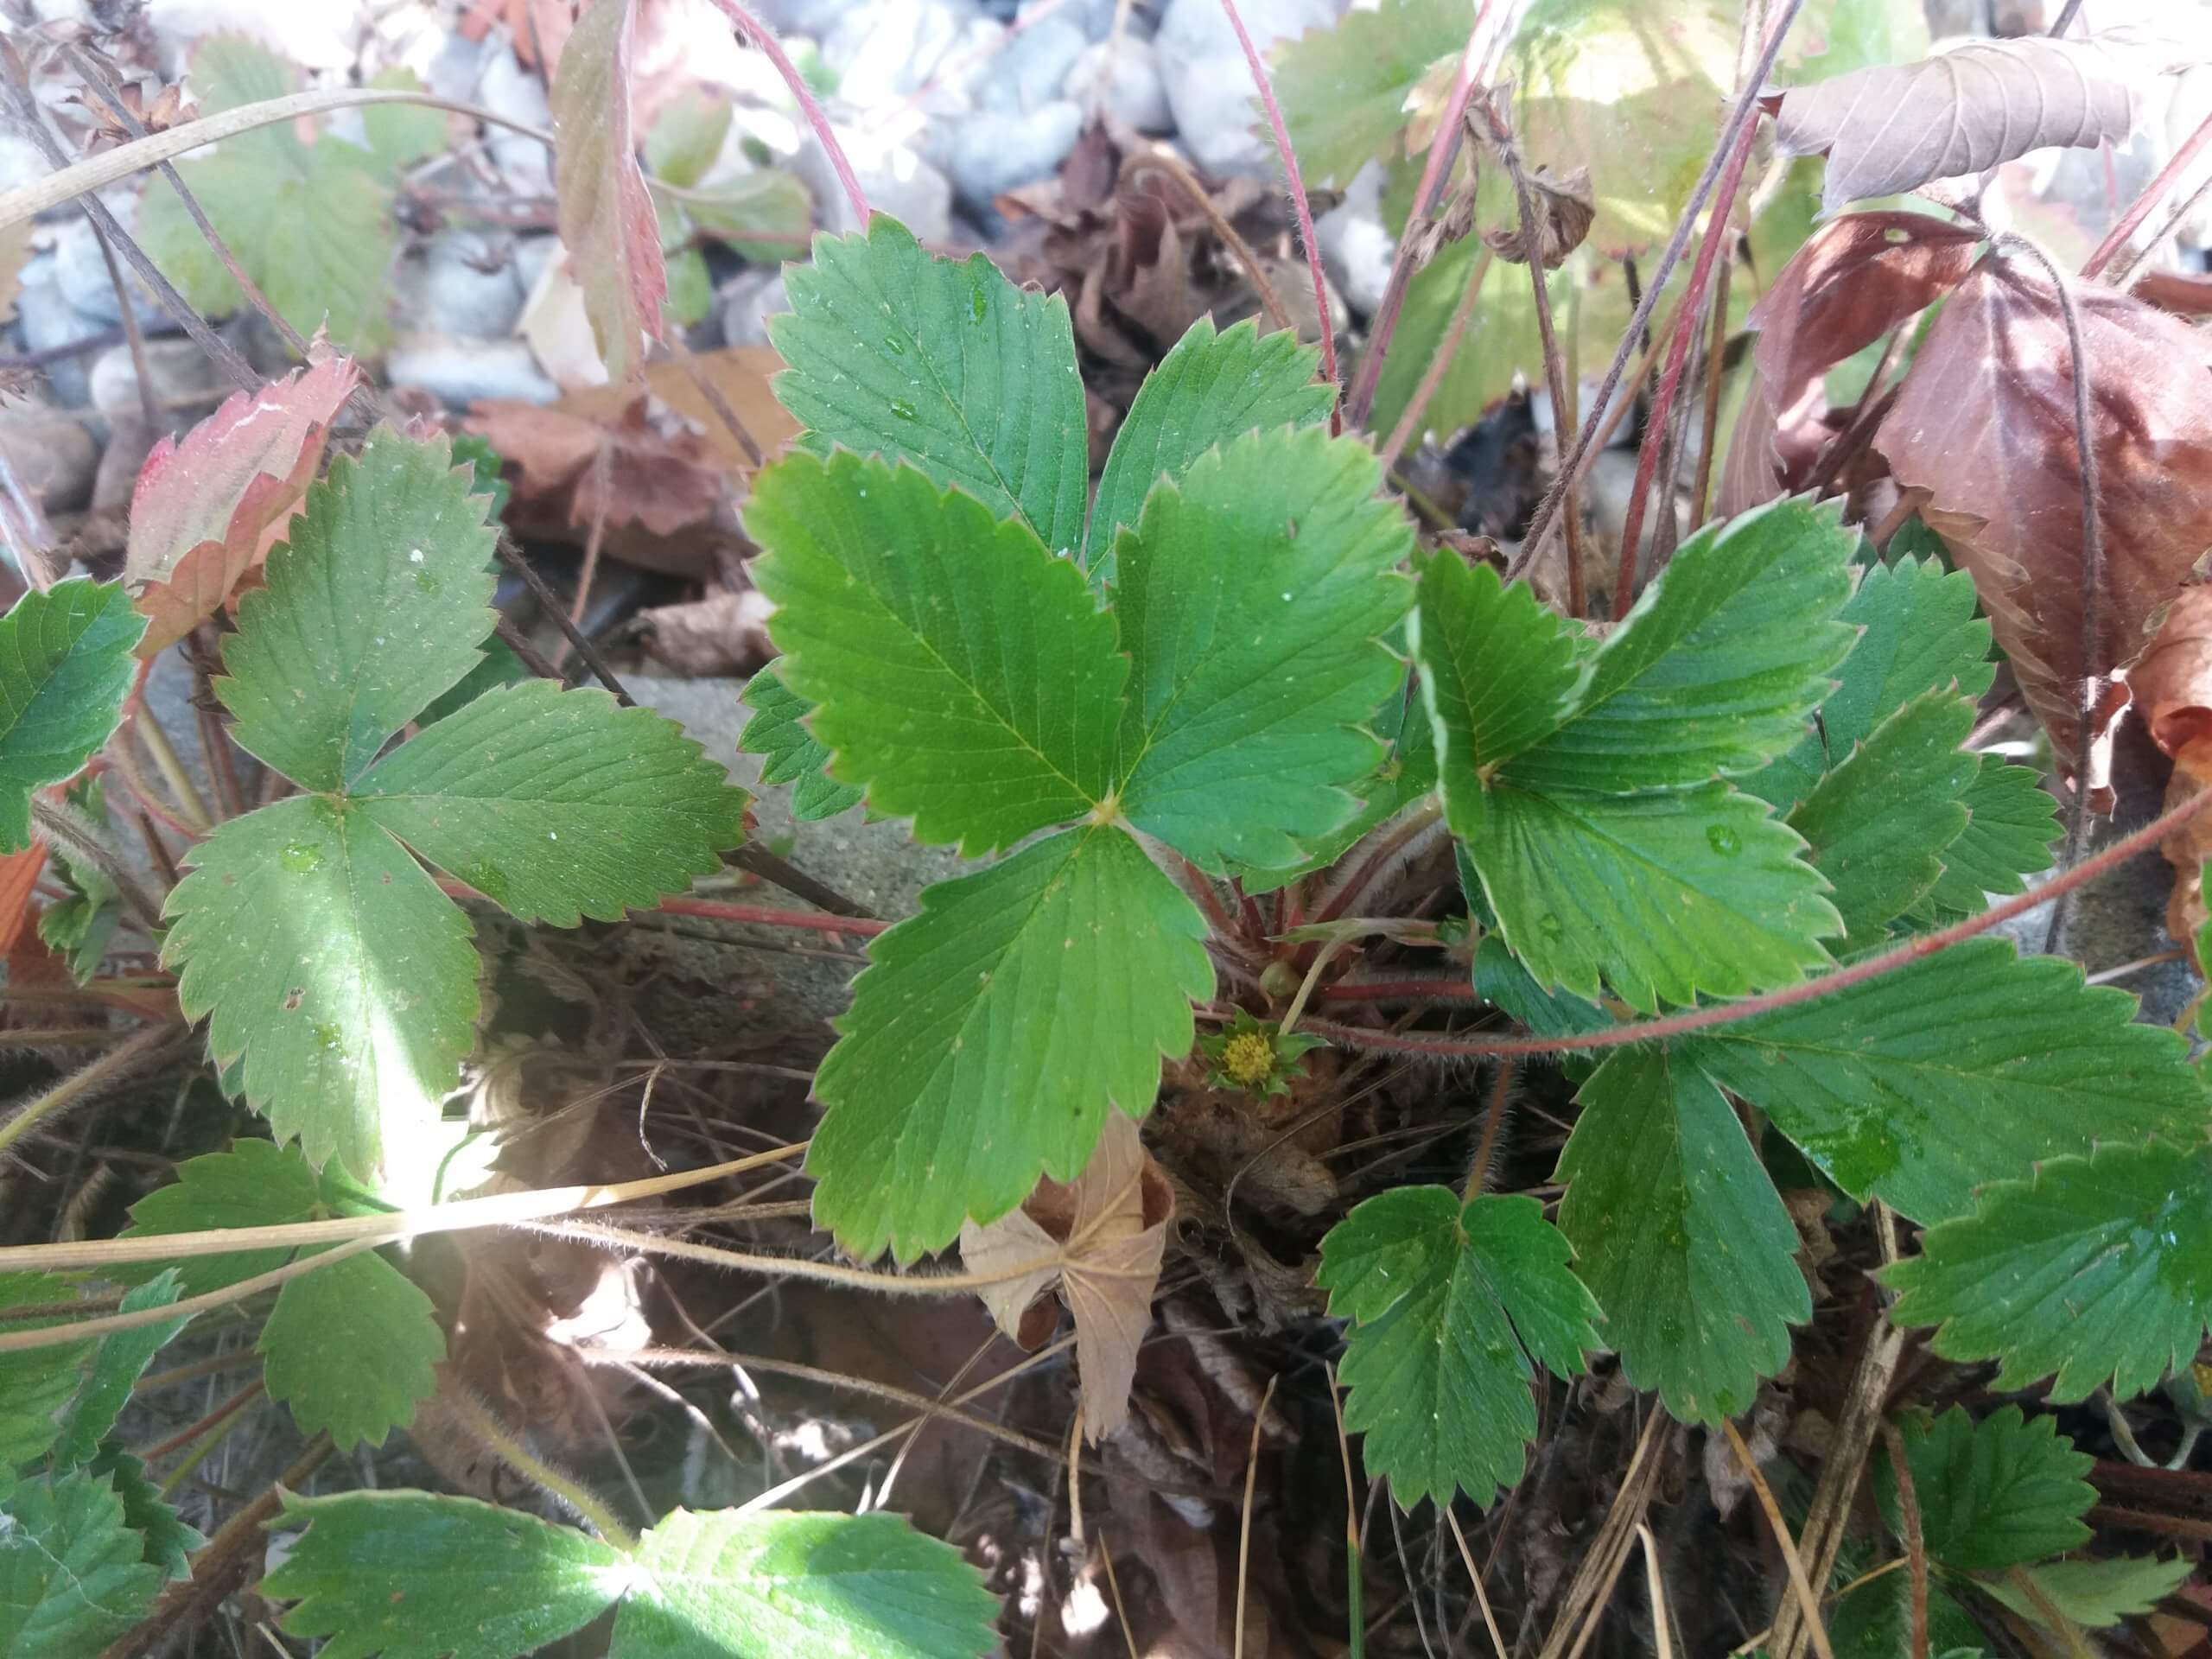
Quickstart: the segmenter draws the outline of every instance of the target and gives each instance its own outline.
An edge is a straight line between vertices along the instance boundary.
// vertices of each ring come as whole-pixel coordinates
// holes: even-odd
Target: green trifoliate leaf
[[[139,1459],[111,1444],[86,1468],[90,1476],[110,1482],[122,1500],[124,1525],[143,1539],[143,1559],[160,1569],[166,1579],[174,1580],[190,1577],[189,1554],[207,1543],[203,1535],[179,1517],[177,1511],[167,1503]]]
[[[49,849],[56,874],[67,889],[67,897],[48,904],[39,916],[38,931],[41,941],[64,957],[73,976],[81,984],[89,981],[97,972],[121,917],[120,891],[99,866],[75,857],[65,846],[56,845]],[[67,791],[67,802],[102,830],[110,827],[102,785],[97,778],[83,778]]]
[[[1088,478],[1088,429],[1066,301],[1019,289],[979,253],[963,264],[930,255],[901,224],[879,213],[863,234],[816,238],[812,264],[793,267],[788,281],[792,311],[769,320],[770,336],[789,367],[775,382],[776,396],[808,429],[798,442],[823,456],[836,446],[911,462],[941,486],[957,486],[980,499],[995,518],[1019,517],[1051,552],[1071,552],[1081,546]]]
[[[2018,1406],[2004,1406],[1978,1424],[1957,1406],[1932,1421],[1906,1418],[1901,1430],[1920,1512],[1923,1545],[1932,1560],[1958,1571],[1994,1571],[2075,1548],[2092,1536],[2081,1517],[2096,1500],[2096,1491],[2083,1478],[2095,1460],[2056,1433],[2055,1419],[2025,1420]],[[1876,1460],[1875,1491],[1893,1532],[1901,1530],[1895,1477],[1886,1459]]]
[[[1797,1234],[1732,1107],[1710,1081],[1665,1049],[1625,1051],[1607,1059],[1580,1091],[1583,1109],[1560,1161],[1557,1178],[1569,1184],[1559,1211],[1559,1228],[1574,1248],[1581,1276],[1606,1313],[1602,1330],[1631,1383],[1658,1391],[1669,1411],[1685,1421],[1714,1421],[1749,1408],[1758,1380],[1779,1370],[1790,1354],[1789,1325],[1811,1318],[1811,1298],[1794,1258]]]
[[[2190,1135],[2187,1147],[2106,1145],[2091,1158],[2059,1158],[2041,1165],[2031,1179],[1999,1183],[1982,1193],[1975,1213],[1929,1229],[1918,1255],[1887,1270],[1885,1281],[1903,1292],[1894,1313],[1900,1324],[1940,1325],[1931,1344],[1939,1354],[1961,1361],[1999,1360],[1998,1388],[2023,1389],[2049,1376],[2054,1401],[2076,1402],[2107,1382],[2120,1399],[2140,1393],[2195,1356],[2212,1313],[2212,1152]]]
[[[122,1236],[131,1238],[181,1232],[289,1224],[316,1218],[325,1203],[322,1186],[298,1149],[258,1140],[238,1140],[226,1151],[196,1157],[177,1166],[176,1180],[142,1198],[130,1210],[131,1224]],[[184,1258],[175,1266],[185,1297],[204,1294],[283,1266],[292,1253],[285,1248]]]
[[[1334,387],[1315,381],[1319,352],[1301,346],[1289,329],[1262,335],[1252,320],[1217,334],[1210,318],[1201,316],[1145,379],[1123,420],[1101,476],[1087,533],[1084,563],[1096,582],[1110,584],[1115,579],[1115,539],[1118,531],[1136,529],[1147,496],[1161,476],[1179,482],[1205,452],[1251,431],[1313,423],[1325,418],[1334,398]]]
[[[303,1274],[284,1283],[259,1338],[269,1395],[288,1406],[302,1434],[327,1429],[341,1452],[357,1444],[380,1445],[391,1428],[412,1422],[416,1404],[435,1389],[435,1367],[445,1356],[445,1342],[429,1298],[394,1267],[373,1253],[365,1253]]]
[[[2207,1108],[2202,1084],[2187,1063],[2185,1044],[2173,1032],[2131,1022],[2136,1001],[2123,991],[2085,987],[2078,965],[2055,957],[2019,958],[2007,942],[1977,938],[1825,997],[1721,1027],[1684,1046],[1713,1079],[1759,1108],[1840,1186],[1859,1200],[1878,1196],[1910,1217],[1929,1224],[1967,1213],[1976,1186],[2022,1174],[2044,1158],[2088,1153],[2097,1140],[2201,1136]]]
[[[1100,610],[1073,561],[1052,557],[1021,523],[995,519],[971,496],[941,491],[918,471],[841,454],[826,461],[800,451],[758,476],[747,510],[748,531],[767,551],[753,568],[756,583],[779,607],[770,629],[785,656],[779,672],[793,692],[815,704],[810,729],[833,753],[837,780],[867,786],[870,805],[887,815],[913,817],[915,837],[927,842],[957,842],[968,855],[1009,845],[1032,831],[1085,816],[1110,792],[1127,662],[1116,648],[1113,620]]]
[[[1885,925],[1913,907],[1936,887],[1944,870],[1942,855],[1965,830],[1970,813],[1961,799],[1980,773],[1980,760],[1961,748],[1974,722],[1974,704],[1947,689],[1924,694],[1897,710],[1821,779],[1790,814],[1787,823],[1808,842],[1808,861],[1831,882],[1830,900],[1843,918],[1848,949],[1878,938]]]
[[[294,1636],[331,1637],[321,1651],[329,1659],[507,1659],[539,1650],[598,1617],[636,1581],[636,1568],[619,1550],[580,1531],[476,1500],[394,1489],[310,1498],[288,1495],[280,1525],[308,1524],[286,1559],[263,1582],[266,1596],[296,1603],[279,1621]]]
[[[718,868],[717,852],[742,842],[746,797],[678,727],[648,709],[623,708],[597,688],[568,690],[536,678],[493,691],[421,733],[372,767],[354,786],[358,809],[440,868],[523,919],[574,927],[582,915],[613,921],[629,906],[646,908]]]
[[[134,1388],[153,1357],[188,1321],[189,1315],[161,1324],[115,1332],[101,1338],[83,1382],[61,1415],[61,1432],[52,1453],[55,1468],[66,1468],[91,1461],[117,1422]],[[180,1299],[180,1283],[172,1268],[134,1287],[122,1298],[119,1311],[127,1314],[167,1306]],[[54,1355],[48,1351],[40,1356],[52,1364]]]
[[[803,823],[832,817],[860,802],[862,791],[837,782],[826,774],[830,752],[801,723],[811,707],[788,690],[772,663],[749,679],[740,699],[755,712],[739,739],[741,751],[765,757],[760,780],[764,785],[792,784],[791,804],[793,817]]]
[[[219,1069],[244,1058],[244,1095],[283,1139],[298,1137],[308,1161],[318,1166],[334,1154],[352,1171],[372,1179],[382,1166],[385,1145],[434,1122],[474,1038],[479,967],[467,918],[405,850],[359,807],[328,797],[293,797],[225,823],[189,854],[190,872],[169,895],[163,963],[179,971],[179,1003],[194,1020],[212,1014],[209,1050]]]
[[[2026,1567],[2023,1571],[2050,1605],[2075,1624],[2094,1629],[2113,1628],[2127,1617],[2151,1613],[2163,1598],[2174,1592],[2190,1580],[2196,1565],[2186,1558],[2167,1560],[2135,1557],[2050,1561]],[[2040,1624],[2044,1612],[2027,1593],[2005,1578],[1978,1581],[1977,1586],[2022,1618]]]
[[[1342,1367],[1347,1428],[1363,1433],[1366,1466],[1388,1477],[1401,1507],[1464,1491],[1479,1505],[1519,1479],[1538,1423],[1529,1387],[1536,1363],[1565,1376],[1584,1370],[1584,1351],[1599,1348],[1598,1305],[1567,1266],[1569,1247],[1533,1198],[1484,1195],[1465,1204],[1444,1186],[1415,1186],[1390,1191],[1358,1205],[1325,1237],[1316,1283],[1331,1292],[1330,1313],[1353,1321]]]
[[[1368,161],[1396,150],[1407,126],[1408,101],[1437,60],[1460,53],[1466,41],[1471,13],[1461,0],[1386,0],[1376,10],[1351,11],[1333,29],[1311,30],[1282,44],[1274,54],[1274,85],[1300,167],[1309,184],[1343,186]]]
[[[1542,606],[1525,582],[1505,586],[1496,570],[1485,565],[1472,567],[1449,551],[1428,558],[1420,575],[1417,605],[1409,630],[1421,677],[1420,691],[1433,721],[1447,802],[1479,792],[1489,772],[1556,730],[1575,709],[1588,676],[1565,620]]]
[[[1262,868],[1289,867],[1357,810],[1350,789],[1370,774],[1382,752],[1364,725],[1403,671],[1382,639],[1410,606],[1414,589],[1395,569],[1412,549],[1411,526],[1376,493],[1381,472],[1366,445],[1311,428],[1251,434],[1198,460],[1179,486],[1164,482],[1148,497],[1140,529],[1121,539],[1114,615],[1129,664],[1129,707],[1121,731],[1121,808],[1135,826],[1166,842],[1202,868],[1219,874],[1229,862]]]
[[[504,640],[495,637],[482,642],[483,657],[463,677],[435,699],[415,717],[417,724],[427,728],[475,702],[480,696],[500,687],[519,683],[532,677],[530,671]]]
[[[978,1659],[995,1648],[996,1602],[958,1551],[889,1514],[697,1513],[678,1510],[643,1536],[635,1560],[641,1580],[618,1611],[609,1659],[654,1659],[682,1653],[709,1659],[779,1659],[802,1654],[823,1659]]]
[[[977,874],[927,889],[920,912],[874,940],[839,1041],[817,1073],[816,1096],[830,1108],[809,1153],[816,1220],[861,1260],[891,1247],[902,1261],[950,1244],[965,1218],[988,1224],[1021,1203],[1042,1173],[1071,1181],[1087,1161],[1110,1107],[1141,1117],[1156,1096],[1161,1058],[1187,1052],[1193,1035],[1190,1000],[1210,994],[1213,982],[1198,911],[1127,835],[1113,828],[1084,828],[1058,834]]]
[[[62,1659],[63,1656],[96,1656],[149,1612],[162,1584],[162,1572],[143,1560],[142,1540],[124,1524],[123,1501],[108,1481],[81,1471],[22,1483],[0,1499],[0,1655],[9,1659]]]
[[[1596,1000],[1605,982],[1630,1007],[1649,1012],[1662,1001],[1687,1004],[1701,994],[1731,995],[1794,981],[1829,958],[1818,941],[1841,931],[1821,876],[1802,861],[1803,841],[1757,799],[1724,785],[1621,796],[1533,791],[1499,783],[1449,807],[1452,826],[1464,840],[1504,938],[1541,985]]]
[[[470,471],[457,467],[443,439],[422,442],[379,429],[357,461],[341,456],[307,496],[304,512],[266,562],[267,588],[247,594],[237,606],[238,630],[226,644],[218,693],[237,718],[232,734],[244,747],[306,789],[331,790],[349,785],[372,761],[385,742],[436,696],[475,667],[494,619],[487,607],[496,584],[488,567],[494,541]]]
[[[1828,1632],[1836,1659],[1896,1659],[1912,1651],[1913,1607],[1910,1573],[1900,1570],[1882,1573],[1847,1588],[1857,1576],[1839,1572],[1839,1594]],[[1937,1583],[1930,1586],[1927,1599],[1929,1650],[1935,1659],[1988,1659],[1979,1625],[1956,1599]]]
[[[79,1385],[79,1370],[95,1351],[95,1342],[85,1341],[60,1346],[0,1353],[0,1491],[4,1491],[12,1466],[43,1458],[60,1437],[64,1415]],[[33,1317],[7,1321],[0,1329],[20,1330],[54,1323],[80,1295],[76,1287],[54,1275],[30,1272],[0,1273],[0,1306],[21,1307],[53,1306],[57,1319]]]
[[[0,621],[0,853],[21,851],[29,844],[29,797],[35,789],[69,778],[105,743],[115,727],[137,670],[133,650],[145,628],[119,583],[97,583],[79,579],[59,582],[46,593],[28,592]]]
[[[2056,800],[2043,788],[2042,774],[2036,768],[2007,763],[1993,754],[1980,756],[1977,774],[1962,798],[1970,815],[1967,827],[1943,852],[1944,873],[1929,898],[1935,916],[1972,914],[1985,907],[1987,894],[2014,895],[2025,890],[2024,878],[2050,868],[2053,846],[2062,834]]]

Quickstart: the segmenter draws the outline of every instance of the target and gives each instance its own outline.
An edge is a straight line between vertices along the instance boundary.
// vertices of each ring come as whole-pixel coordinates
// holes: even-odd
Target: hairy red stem
[[[744,38],[766,54],[797,100],[821,143],[848,197],[861,228],[865,231],[873,213],[856,176],[817,99],[771,31],[739,0],[713,0]]]
[[[1359,1002],[1410,1000],[1466,1001],[1476,996],[1471,982],[1463,979],[1435,977],[1391,981],[1357,982],[1324,988],[1317,993],[1318,1001]]]
[[[2212,115],[2208,115],[2115,224],[2082,265],[2080,275],[2085,279],[2094,280],[2175,181],[2212,139]]]
[[[796,912],[690,898],[672,898],[663,900],[657,909],[658,912],[739,923],[872,938],[888,930],[893,924],[878,919]]]

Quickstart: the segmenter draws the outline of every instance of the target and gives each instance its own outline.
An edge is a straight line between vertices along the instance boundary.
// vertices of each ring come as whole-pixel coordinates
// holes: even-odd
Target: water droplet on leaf
[[[902,400],[892,400],[889,404],[891,413],[901,419],[912,422],[918,418],[918,412],[912,404]]]
[[[1740,836],[1731,828],[1725,824],[1715,823],[1707,827],[1706,836],[1710,845],[1715,852],[1724,856],[1733,856],[1741,850]]]
[[[285,869],[296,872],[310,872],[320,868],[325,859],[321,849],[313,842],[296,842],[286,845],[280,853],[280,862]]]

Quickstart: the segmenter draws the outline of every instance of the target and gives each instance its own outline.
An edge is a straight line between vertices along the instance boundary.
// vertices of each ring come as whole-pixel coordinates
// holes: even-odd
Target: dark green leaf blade
[[[1434,728],[1441,785],[1448,807],[1481,791],[1488,773],[1556,729],[1575,708],[1588,675],[1565,620],[1541,605],[1525,582],[1507,587],[1488,565],[1471,567],[1449,550],[1429,558],[1421,569],[1410,635],[1421,676],[1421,692]]]
[[[1939,1326],[1931,1344],[1938,1353],[1958,1361],[1999,1360],[1999,1388],[2022,1389],[2049,1376],[2054,1401],[2076,1402],[2107,1382],[2122,1400],[2139,1393],[2195,1356],[2212,1313],[2212,1150],[2195,1142],[2187,1152],[2165,1144],[2103,1146],[2090,1158],[2058,1158],[2039,1165],[2031,1179],[1998,1183],[1983,1192],[1975,1212],[1929,1229],[1918,1255],[1887,1269],[1885,1281],[1903,1292],[1894,1313],[1899,1324]]]
[[[1993,753],[1980,756],[1977,774],[1962,798],[1970,815],[1966,828],[1943,852],[1944,872],[1929,898],[1936,916],[1966,916],[1983,909],[1988,894],[2012,896],[2025,891],[2024,877],[2049,870],[2053,861],[2053,847],[2062,834],[2056,800],[2043,787],[2042,774],[2033,767],[2007,763]]]
[[[308,1525],[286,1559],[263,1583],[270,1598],[296,1603],[279,1622],[292,1635],[332,1638],[320,1651],[332,1659],[508,1659],[537,1650],[587,1624],[626,1592],[636,1576],[632,1564],[613,1548],[579,1531],[475,1500],[393,1489],[287,1499],[282,1522]]]
[[[322,1195],[315,1173],[297,1148],[259,1140],[238,1140],[228,1150],[189,1159],[177,1166],[176,1179],[141,1198],[130,1210],[131,1223],[122,1236],[138,1238],[172,1233],[294,1224],[315,1218]],[[184,1296],[199,1296],[282,1267],[291,1252],[277,1248],[185,1258],[175,1265]]]
[[[105,744],[116,725],[137,670],[133,650],[144,631],[145,620],[135,613],[121,585],[73,579],[24,595],[0,621],[0,853],[21,851],[29,844],[29,798],[33,790],[71,777]]]
[[[1088,426],[1065,299],[1020,291],[979,253],[961,264],[928,254],[904,226],[878,213],[864,234],[816,238],[812,262],[788,273],[791,312],[770,320],[770,336],[789,367],[775,382],[776,396],[809,430],[799,442],[823,456],[837,447],[911,462],[941,486],[957,486],[982,501],[995,518],[1020,517],[1050,552],[1070,553],[1081,546],[1088,475]]]
[[[1214,982],[1198,909],[1122,830],[1100,826],[1063,832],[977,874],[927,889],[920,913],[874,939],[836,1046],[817,1072],[816,1095],[830,1109],[809,1151],[816,1222],[861,1260],[892,1248],[902,1261],[950,1243],[965,1218],[988,1224],[1022,1202],[1041,1173],[1071,1180],[1088,1159],[1109,1109],[1141,1117],[1155,1099],[1162,1057],[1183,1055],[1193,1039],[1190,1001],[1210,994]]]
[[[361,811],[321,796],[297,796],[227,822],[189,853],[190,872],[169,895],[163,963],[180,971],[178,1001],[192,1020],[210,1015],[210,1053],[219,1069],[244,1058],[244,1095],[283,1140],[297,1136],[308,1162],[318,1166],[334,1154],[358,1177],[376,1179],[386,1141],[434,1122],[473,1041],[480,968],[467,918],[404,849]]]
[[[92,1460],[102,1441],[111,1432],[139,1378],[152,1358],[189,1320],[188,1315],[163,1323],[115,1332],[101,1338],[85,1379],[61,1417],[61,1434],[53,1451],[54,1466],[61,1470]],[[123,1297],[119,1311],[130,1314],[169,1305],[180,1298],[179,1277],[173,1268],[134,1287]],[[52,1364],[51,1352],[43,1357]]]
[[[1288,867],[1357,810],[1350,789],[1371,773],[1382,753],[1365,725],[1403,671],[1382,639],[1411,604],[1413,588],[1395,569],[1412,549],[1411,529],[1400,512],[1376,495],[1380,470],[1366,445],[1307,427],[1250,434],[1196,461],[1180,485],[1163,482],[1147,499],[1139,531],[1122,539],[1113,615],[1130,662],[1128,711],[1121,730],[1121,808],[1132,823],[1216,874],[1231,862],[1263,869]]]
[[[417,1403],[435,1389],[435,1367],[445,1357],[445,1341],[429,1297],[395,1268],[371,1251],[306,1273],[284,1283],[259,1338],[269,1395],[288,1406],[302,1434],[327,1430],[341,1452],[358,1444],[380,1445],[391,1428],[411,1423]]]
[[[751,677],[740,699],[755,712],[739,738],[741,751],[765,758],[760,779],[764,785],[792,783],[791,804],[794,817],[802,823],[834,817],[861,801],[862,791],[837,782],[826,774],[830,753],[802,723],[811,707],[787,689],[778,672],[779,664],[772,664]]]
[[[1608,1059],[1580,1090],[1583,1109],[1560,1161],[1556,1178],[1569,1184],[1559,1211],[1559,1228],[1574,1249],[1580,1274],[1606,1313],[1601,1329],[1636,1387],[1657,1389],[1669,1411],[1684,1421],[1713,1421],[1749,1408],[1760,1379],[1777,1373],[1789,1356],[1789,1325],[1811,1318],[1811,1297],[1795,1261],[1796,1231],[1728,1103],[1707,1078],[1662,1048],[1624,1051]]]
[[[2006,941],[1978,938],[1803,1005],[1753,1017],[1691,1040],[1697,1063],[1717,1082],[1758,1107],[1843,1189],[1859,1199],[1878,1196],[1904,1215],[1928,1224],[1966,1213],[1976,1187],[1992,1179],[2019,1177],[2044,1158],[2088,1153],[2097,1140],[2201,1135],[2206,1111],[2203,1088],[2175,1033],[2132,1022],[2135,1000],[2122,991],[2085,987],[2078,965],[2055,957],[2019,958]]]
[[[144,1540],[144,1559],[173,1581],[191,1577],[189,1555],[207,1542],[204,1535],[178,1516],[138,1459],[112,1444],[103,1450],[86,1470],[93,1478],[111,1482],[122,1501],[124,1525]]]
[[[779,674],[793,692],[813,703],[812,732],[833,753],[837,780],[865,785],[876,810],[914,818],[915,837],[927,842],[957,842],[971,855],[1090,813],[1109,796],[1127,664],[1116,647],[1113,620],[1100,611],[1073,561],[1052,557],[1021,523],[995,519],[972,497],[941,491],[919,472],[842,453],[826,462],[801,451],[758,476],[747,507],[747,530],[767,551],[754,565],[755,582],[779,606],[770,627],[784,656]]]
[[[162,1581],[161,1572],[143,1559],[141,1539],[124,1523],[122,1500],[107,1481],[81,1471],[22,1483],[0,1500],[0,1652],[14,1659],[53,1659],[95,1655],[133,1626],[150,1609]]]
[[[1302,346],[1289,329],[1261,334],[1254,319],[1217,333],[1210,317],[1201,316],[1144,380],[1122,423],[1100,479],[1087,532],[1084,563],[1096,583],[1114,582],[1116,532],[1137,528],[1147,495],[1161,477],[1179,481],[1205,451],[1250,432],[1324,420],[1334,399],[1334,388],[1315,379],[1319,351]]]
[[[642,1538],[636,1559],[643,1580],[618,1611],[609,1659],[657,1659],[678,1654],[715,1659],[778,1659],[805,1654],[824,1659],[976,1659],[995,1649],[997,1604],[957,1549],[920,1533],[899,1516],[721,1511],[702,1514],[678,1509]]]
[[[2174,1592],[2190,1579],[2196,1565],[2185,1557],[2169,1560],[2124,1556],[2103,1559],[2047,1561],[2024,1569],[2045,1599],[2072,1622],[2093,1629],[2112,1629],[2129,1616],[2151,1613],[2163,1598]],[[1983,1581],[1978,1586],[2024,1619],[2041,1624],[2044,1610],[2006,1578]]]
[[[355,780],[393,734],[480,661],[479,646],[493,630],[493,537],[470,470],[456,467],[445,440],[416,441],[383,429],[372,433],[358,461],[341,456],[307,496],[304,512],[266,562],[267,587],[247,594],[237,605],[238,632],[226,639],[218,693],[237,718],[232,734],[256,756],[308,790],[340,790]]]
[[[354,787],[359,809],[428,860],[523,919],[574,927],[582,916],[615,921],[627,907],[649,908],[719,868],[718,851],[741,842],[747,797],[679,727],[647,709],[622,708],[599,688],[565,689],[536,678],[493,691],[410,740],[371,768]]]
[[[2096,1491],[2083,1478],[2095,1460],[2077,1450],[2050,1416],[2026,1420],[2018,1406],[2007,1404],[1977,1423],[1958,1405],[1932,1421],[1906,1417],[1901,1430],[1920,1511],[1923,1544],[1932,1560],[1959,1571],[1996,1571],[2078,1547],[2092,1535],[2082,1517],[2096,1500]],[[1876,1492],[1893,1532],[1901,1531],[1894,1474],[1886,1460],[1876,1462]]]
[[[0,1354],[0,1492],[4,1492],[13,1466],[44,1458],[62,1434],[63,1418],[78,1388],[79,1370],[94,1352],[96,1343],[88,1340],[56,1346]],[[0,1306],[53,1307],[55,1319],[35,1317],[8,1320],[0,1329],[18,1330],[53,1324],[80,1298],[76,1287],[53,1274],[22,1271],[0,1274]]]

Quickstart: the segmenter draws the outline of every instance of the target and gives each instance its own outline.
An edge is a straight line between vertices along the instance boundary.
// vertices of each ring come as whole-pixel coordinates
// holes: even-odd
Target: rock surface
[[[1249,65],[1220,0],[1170,0],[1156,41],[1167,101],[1185,148],[1202,167],[1216,173],[1262,173],[1274,165],[1273,144],[1259,129],[1260,114]],[[1264,57],[1275,41],[1334,23],[1338,9],[1332,0],[1243,0],[1237,9],[1255,47]]]

